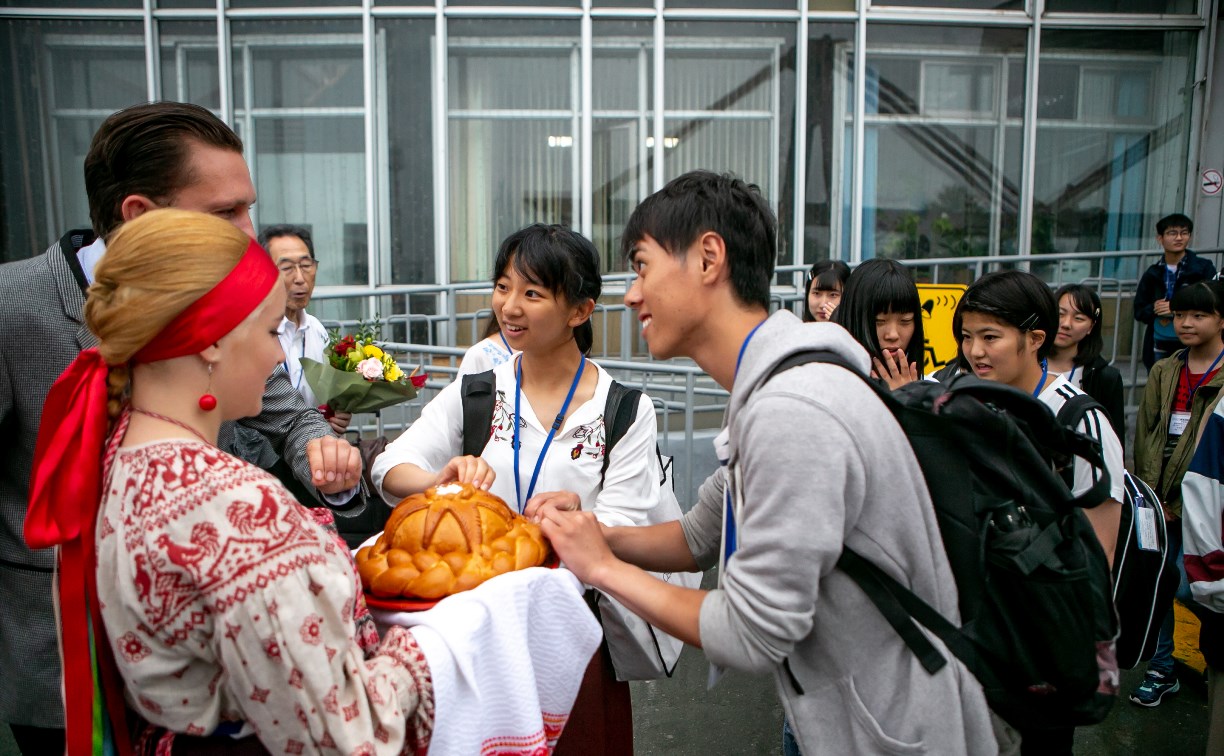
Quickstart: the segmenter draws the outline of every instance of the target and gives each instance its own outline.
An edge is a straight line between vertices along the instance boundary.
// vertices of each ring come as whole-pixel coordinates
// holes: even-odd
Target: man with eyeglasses
[[[267,250],[280,271],[287,293],[285,316],[279,328],[279,337],[285,356],[285,367],[292,383],[310,406],[319,406],[319,402],[304,377],[300,359],[304,357],[319,362],[326,362],[323,353],[328,341],[328,333],[320,321],[305,311],[314,289],[318,267],[311,232],[303,226],[281,224],[266,228],[259,234],[259,241]],[[353,416],[346,412],[329,413],[328,420],[335,433],[343,435]]]
[[[1211,261],[1198,256],[1188,249],[1194,224],[1189,217],[1179,212],[1161,218],[1156,224],[1157,240],[1163,251],[1163,259],[1150,266],[1140,278],[1134,301],[1134,319],[1148,325],[1144,338],[1142,360],[1149,372],[1156,361],[1183,347],[1173,328],[1173,315],[1168,304],[1176,291],[1196,282],[1213,279],[1217,271]]]

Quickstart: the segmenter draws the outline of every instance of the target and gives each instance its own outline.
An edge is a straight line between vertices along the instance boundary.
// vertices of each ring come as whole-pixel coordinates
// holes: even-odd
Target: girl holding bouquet
[[[243,752],[425,753],[433,726],[433,693],[429,667],[411,631],[393,627],[379,643],[348,551],[329,528],[331,513],[302,508],[273,476],[215,448],[220,422],[258,414],[265,380],[284,359],[277,334],[287,295],[268,253],[232,225],[209,215],[166,209],[150,212],[126,224],[114,235],[88,294],[84,317],[99,346],[82,353],[50,390],[40,431],[25,535],[32,548],[60,546],[60,598],[69,753],[92,753],[99,738],[117,753]],[[101,701],[94,701],[94,657]]]
[[[590,241],[564,226],[535,224],[513,234],[501,243],[494,265],[492,310],[515,357],[493,369],[495,396],[492,426],[480,456],[462,456],[464,424],[460,381],[453,382],[422,410],[422,415],[372,464],[371,479],[389,505],[436,485],[457,481],[488,489],[518,511],[530,511],[547,500],[564,509],[591,510],[604,525],[645,525],[659,500],[659,471],[655,448],[657,433],[652,401],[642,396],[634,421],[609,458],[606,473],[601,474],[606,433],[604,410],[612,377],[587,357],[594,339],[590,318],[602,288],[597,251]],[[632,726],[628,684],[616,681],[605,644],[591,664],[565,732],[594,734],[589,742],[575,742],[575,735],[562,735],[557,752],[626,754],[632,752]]]

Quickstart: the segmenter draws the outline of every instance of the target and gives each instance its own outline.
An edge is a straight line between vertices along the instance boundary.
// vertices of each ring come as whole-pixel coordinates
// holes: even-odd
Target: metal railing
[[[422,364],[431,376],[419,398],[404,406],[385,411],[374,424],[362,425],[363,430],[394,433],[418,418],[421,405],[454,379],[466,345],[479,341],[491,312],[487,305],[492,287],[486,282],[439,285],[406,285],[379,287],[341,287],[318,290],[317,300],[361,300],[365,319],[381,322],[391,351],[405,355],[403,366]],[[654,401],[661,428],[661,445],[677,458],[677,495],[686,506],[694,500],[695,437],[700,430],[718,428],[729,395],[688,359],[652,360],[640,335],[635,315],[620,301],[633,274],[617,273],[604,276],[603,294],[593,317],[596,339],[591,356],[622,382],[642,389]],[[992,270],[1016,268],[1031,270],[1054,288],[1066,283],[1083,283],[1093,287],[1101,297],[1105,330],[1105,354],[1123,373],[1128,418],[1132,417],[1147,374],[1140,371],[1143,327],[1132,319],[1132,301],[1138,277],[1160,254],[1147,251],[903,260],[897,261],[913,270],[920,283],[967,283]],[[801,312],[808,265],[779,266],[771,292],[771,306]],[[1219,270],[1224,249],[1195,250],[1213,261]],[[323,321],[329,327],[352,328],[356,320]],[[464,309],[454,306],[467,297],[481,305]],[[416,303],[418,312],[407,310]]]

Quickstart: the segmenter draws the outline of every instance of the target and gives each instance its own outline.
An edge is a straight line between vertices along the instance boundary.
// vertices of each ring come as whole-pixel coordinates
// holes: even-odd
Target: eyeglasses
[[[1179,238],[1182,237],[1191,237],[1191,231],[1184,229],[1169,229],[1165,231],[1164,236]]]
[[[317,267],[317,261],[310,258],[306,258],[296,263],[288,262],[284,262],[278,265],[280,272],[284,275],[292,275],[295,270],[299,270],[305,275],[313,273]]]

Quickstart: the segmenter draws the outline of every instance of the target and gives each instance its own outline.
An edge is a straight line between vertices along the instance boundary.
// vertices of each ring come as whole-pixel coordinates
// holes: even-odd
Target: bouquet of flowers
[[[424,386],[427,375],[406,375],[393,358],[377,345],[378,331],[373,325],[359,321],[357,333],[340,337],[338,330],[331,333],[328,347],[324,350],[325,364],[306,358],[300,358],[304,376],[317,398],[333,411],[354,413],[373,412],[415,398],[419,387]]]

